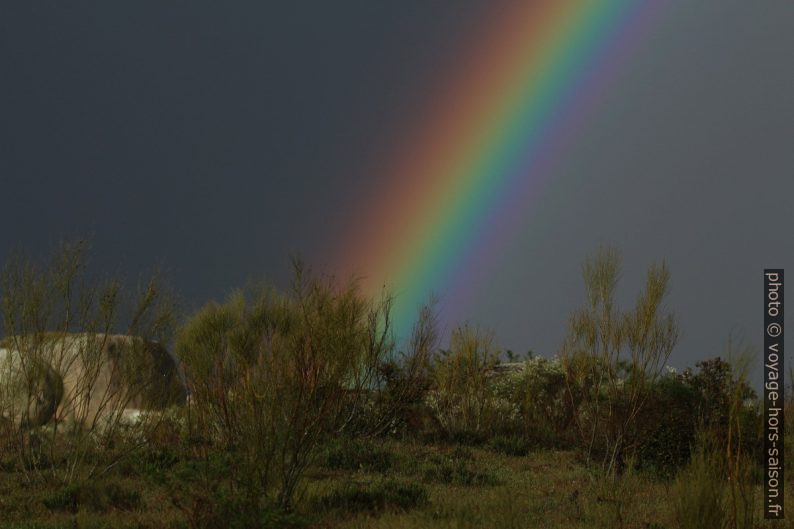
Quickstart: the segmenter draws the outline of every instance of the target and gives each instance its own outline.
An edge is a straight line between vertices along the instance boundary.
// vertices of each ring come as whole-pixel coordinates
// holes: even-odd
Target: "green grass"
[[[676,513],[681,511],[680,488],[643,473],[628,473],[612,479],[584,466],[574,452],[548,450],[531,452],[524,456],[507,455],[497,447],[461,447],[453,445],[367,440],[341,440],[324,447],[309,470],[292,514],[284,514],[262,505],[256,513],[244,513],[244,502],[233,487],[234,459],[220,453],[207,458],[193,458],[169,449],[147,450],[98,479],[68,486],[28,483],[22,474],[10,467],[0,473],[0,528],[35,529],[114,528],[187,529],[191,527],[268,527],[356,529],[481,528],[579,528],[672,529],[680,527]],[[785,527],[764,521],[758,528]],[[790,503],[794,483],[788,482],[787,492]],[[218,486],[207,489],[207,478]]]

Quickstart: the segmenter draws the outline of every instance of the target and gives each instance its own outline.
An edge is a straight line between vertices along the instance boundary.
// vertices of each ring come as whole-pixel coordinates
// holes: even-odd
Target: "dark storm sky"
[[[438,87],[439,74],[475,36],[495,3],[457,0],[382,2],[5,2],[0,8],[0,261],[13,249],[44,256],[59,239],[90,238],[95,268],[132,277],[162,267],[189,308],[257,277],[284,284],[290,252],[298,252],[321,271],[348,234],[354,205],[371,198],[379,178],[376,168],[418,121],[416,114]],[[554,354],[564,332],[567,313],[581,301],[580,263],[600,243],[615,244],[624,253],[624,298],[633,299],[648,263],[666,257],[674,274],[669,305],[678,314],[683,333],[672,363],[682,367],[718,353],[731,330],[760,347],[762,268],[794,264],[792,196],[794,176],[794,3],[782,0],[753,4],[743,0],[679,1],[667,3],[560,164],[555,167],[526,227],[495,262],[488,285],[474,285],[476,303],[462,311],[470,319],[495,330],[501,347]]]

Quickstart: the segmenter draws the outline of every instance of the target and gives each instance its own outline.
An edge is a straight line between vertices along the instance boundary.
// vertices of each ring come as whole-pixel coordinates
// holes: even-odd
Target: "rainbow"
[[[521,225],[540,191],[544,176],[575,136],[589,110],[595,106],[644,32],[662,0],[528,0],[494,7],[494,17],[485,24],[484,32],[473,40],[459,73],[444,81],[431,111],[421,112],[414,130],[391,160],[377,170],[382,186],[374,191],[370,205],[354,215],[357,223],[348,244],[343,246],[339,269],[360,275],[366,291],[373,295],[384,287],[396,294],[394,320],[398,335],[406,336],[418,308],[434,292],[446,305],[463,303],[472,281],[482,280],[485,268]]]

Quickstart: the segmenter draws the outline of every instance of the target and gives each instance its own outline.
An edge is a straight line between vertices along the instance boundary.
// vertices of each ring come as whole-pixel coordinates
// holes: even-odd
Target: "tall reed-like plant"
[[[568,332],[560,355],[566,374],[566,386],[570,405],[579,411],[574,417],[588,462],[595,454],[600,455],[603,469],[608,473],[623,466],[633,448],[637,419],[649,395],[653,384],[661,374],[677,340],[677,327],[673,315],[665,310],[664,303],[670,279],[669,270],[664,262],[648,269],[645,285],[632,309],[623,311],[617,306],[615,294],[620,276],[620,256],[614,248],[603,248],[583,264],[583,274],[586,292],[586,303],[571,316]]]
[[[698,441],[694,447],[690,463],[677,477],[676,496],[676,511],[682,527],[710,527],[730,529],[753,529],[756,525],[756,501],[759,485],[754,471],[758,461],[753,457],[757,447],[754,441],[762,437],[757,405],[746,382],[752,354],[750,348],[738,346],[730,338],[727,347],[728,363],[718,359],[701,363],[701,372],[694,377],[706,397],[701,405],[700,430]]]
[[[493,369],[498,362],[498,357],[493,345],[492,336],[466,324],[452,331],[449,349],[437,355],[434,368],[434,392],[431,399],[431,404],[440,427],[445,434],[452,437],[467,437],[480,438],[498,422],[499,412],[494,385],[490,381]]]

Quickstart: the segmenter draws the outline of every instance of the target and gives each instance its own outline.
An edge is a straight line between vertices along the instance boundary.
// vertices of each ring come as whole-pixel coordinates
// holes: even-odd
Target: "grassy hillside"
[[[510,456],[488,448],[441,444],[340,440],[321,449],[316,462],[308,470],[294,513],[287,515],[263,508],[256,527],[368,528],[618,528],[679,528],[675,505],[680,493],[677,483],[633,472],[612,478],[584,466],[573,451],[536,451],[524,456]],[[227,488],[235,470],[231,459],[217,453],[208,459],[192,458],[165,447],[145,450],[90,482],[66,486],[29,484],[8,458],[4,458],[0,480],[0,526],[11,528],[144,528],[245,527],[248,522],[238,511],[240,503]],[[794,484],[789,482],[787,502],[791,505]],[[759,521],[756,527],[787,527]],[[757,518],[761,519],[759,500]]]

